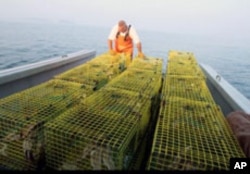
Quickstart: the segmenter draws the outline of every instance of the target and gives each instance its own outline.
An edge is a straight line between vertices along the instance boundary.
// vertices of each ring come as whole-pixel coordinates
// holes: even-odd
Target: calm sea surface
[[[107,51],[107,38],[110,28],[105,28],[68,24],[36,23],[0,22],[0,71],[6,69],[26,64],[32,63],[62,55],[86,49],[87,50],[96,50],[97,55]],[[146,56],[157,57],[162,58],[166,64],[168,52],[170,50],[175,50],[193,52],[199,63],[205,63],[211,66],[230,83],[250,100],[250,40],[238,39],[233,37],[227,38],[223,38],[219,36],[213,37],[197,35],[188,35],[158,32],[143,30],[137,30],[142,42],[143,50]]]

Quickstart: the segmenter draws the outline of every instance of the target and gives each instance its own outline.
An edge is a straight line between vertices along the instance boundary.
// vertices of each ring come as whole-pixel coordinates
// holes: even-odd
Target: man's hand
[[[113,56],[117,54],[118,53],[114,50],[109,50],[108,54],[109,53],[110,55],[114,55]]]
[[[145,57],[145,55],[141,52],[139,52],[138,55],[138,57],[144,59]]]

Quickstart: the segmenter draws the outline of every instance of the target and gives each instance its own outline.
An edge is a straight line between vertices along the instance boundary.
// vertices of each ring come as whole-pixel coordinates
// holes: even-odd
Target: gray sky
[[[250,0],[131,0],[127,1],[117,0],[0,0],[0,20],[8,21],[15,20],[34,20],[38,19],[41,21],[49,20],[53,22],[61,21],[89,25],[93,25],[111,27],[120,19],[124,19],[129,23],[133,25],[137,28],[142,29],[161,31],[179,33],[229,35],[234,35],[237,37],[250,37]]]

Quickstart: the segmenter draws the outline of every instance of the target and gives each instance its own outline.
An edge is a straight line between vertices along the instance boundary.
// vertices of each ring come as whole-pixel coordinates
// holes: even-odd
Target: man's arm
[[[141,42],[139,42],[136,44],[137,50],[138,48],[138,53],[142,53],[142,49]]]
[[[140,43],[139,41],[136,45],[138,50],[138,55],[140,58],[144,58],[145,56],[142,51],[141,41]]]
[[[109,39],[108,40],[108,46],[109,50],[113,50],[113,41]]]
[[[118,28],[118,27],[116,24],[112,29],[108,37],[108,48],[109,50],[113,50],[113,40],[115,39]]]
[[[113,40],[109,39],[108,38],[108,42],[109,54],[114,55],[116,55],[116,52],[113,48]]]
[[[139,37],[134,27],[131,27],[130,34],[130,35],[135,43],[138,51],[138,56],[140,57],[144,57],[144,54],[142,52],[142,45]]]

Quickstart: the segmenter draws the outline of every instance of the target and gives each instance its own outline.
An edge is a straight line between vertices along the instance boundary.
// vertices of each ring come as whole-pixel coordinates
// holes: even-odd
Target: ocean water
[[[107,51],[107,38],[111,28],[97,27],[92,26],[76,25],[65,23],[52,23],[38,22],[34,23],[28,22],[0,22],[0,71],[6,69],[40,61],[62,55],[82,50],[95,50],[97,55]],[[171,50],[175,50],[193,52],[199,63],[205,63],[211,66],[230,83],[249,99],[250,99],[250,82],[249,78],[250,72],[250,41],[243,37],[240,39],[234,36],[227,37],[223,37],[219,35],[215,36],[194,35],[172,33],[143,30],[137,29],[137,30],[142,42],[143,51],[146,56],[162,58],[166,64],[168,52]],[[133,54],[137,54],[136,48]]]

